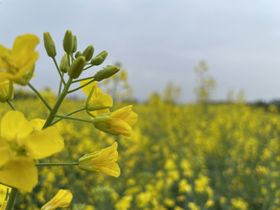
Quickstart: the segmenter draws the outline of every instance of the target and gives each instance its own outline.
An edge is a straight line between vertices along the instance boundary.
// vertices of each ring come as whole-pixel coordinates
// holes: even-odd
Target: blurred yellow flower
[[[21,85],[26,85],[32,77],[35,63],[38,58],[38,54],[35,50],[36,45],[39,43],[39,39],[37,36],[30,34],[23,34],[25,35],[18,36],[15,40],[12,49],[9,49],[0,44],[0,83],[8,80],[12,81]]]
[[[15,111],[8,111],[2,118],[0,124],[0,182],[24,191],[30,192],[37,183],[37,169],[35,165],[34,159],[41,159],[52,155],[60,151],[64,148],[64,143],[63,139],[55,127],[51,127],[41,130],[38,124],[42,121],[38,119],[30,121],[27,120],[21,112]]]
[[[0,102],[7,102],[5,101],[9,100],[13,98],[13,82],[6,80],[7,81],[0,82]]]
[[[69,206],[73,198],[73,197],[72,193],[68,190],[60,189],[55,196],[42,207],[41,210],[54,210],[58,208],[65,208]]]
[[[118,163],[117,164],[118,157],[118,153],[117,149],[118,145],[116,141],[114,144],[108,147],[92,153],[87,154],[83,156],[79,159],[79,167],[82,169],[90,171],[94,171],[98,172],[103,173],[110,176],[119,177],[120,173],[120,169]]]
[[[131,135],[132,130],[131,126],[132,126],[136,123],[138,115],[134,112],[132,110],[132,105],[129,105],[117,110],[113,112],[109,115],[110,117],[102,117],[98,119],[98,115],[95,122],[94,123],[95,127],[105,132],[115,135],[120,135],[127,136],[127,137]]]

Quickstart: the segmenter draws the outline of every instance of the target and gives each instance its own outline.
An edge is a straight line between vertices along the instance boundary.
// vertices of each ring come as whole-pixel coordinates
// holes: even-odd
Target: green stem
[[[70,116],[56,115],[56,117],[66,119],[77,121],[91,123],[93,122],[91,120],[87,120],[78,118],[70,117]]]
[[[31,83],[26,84],[31,88],[31,89],[39,98],[44,104],[50,112],[52,109],[48,103],[37,90]]]
[[[53,120],[54,120],[54,119],[59,108],[67,94],[69,88],[70,88],[72,81],[71,77],[67,82],[63,89],[63,90],[52,110],[49,115],[43,127],[44,128],[45,128],[51,125]]]
[[[58,92],[58,96],[60,96],[62,88],[62,80],[60,80],[59,88]],[[62,78],[64,78],[64,73],[62,73]]]
[[[15,203],[16,196],[18,192],[19,191],[15,188],[12,188],[10,194],[9,193],[9,198],[6,208],[6,210],[12,210],[14,206],[14,201]]]
[[[56,60],[54,57],[52,58],[58,72],[60,76],[61,80],[64,85],[66,85],[66,84],[63,77],[58,65]]]
[[[85,106],[84,108],[79,109],[67,114],[67,115],[64,116],[70,116],[82,111],[86,110]],[[53,122],[52,125],[53,125],[62,120],[64,119],[62,118],[60,119],[59,119]]]
[[[73,83],[75,83],[86,80],[90,79],[94,79],[94,77],[92,76],[90,77],[84,78],[73,81]]]
[[[67,163],[38,163],[35,165],[39,167],[50,166],[74,166],[80,164],[77,162],[71,162]]]
[[[10,109],[16,110],[14,105],[12,104],[10,100],[7,100],[8,105],[12,108]]]
[[[84,71],[94,66],[95,65],[91,65],[87,67],[82,70]]]
[[[69,94],[81,89],[82,88],[90,84],[96,80],[94,79],[92,79],[92,80],[86,83],[85,84],[78,87],[69,91],[68,90],[68,94]]]

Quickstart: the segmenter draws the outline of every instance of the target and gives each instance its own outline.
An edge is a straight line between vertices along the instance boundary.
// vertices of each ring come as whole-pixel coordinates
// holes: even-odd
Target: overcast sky
[[[120,60],[128,72],[136,97],[144,100],[153,91],[161,91],[169,80],[181,86],[183,90],[182,98],[186,101],[194,100],[193,90],[195,83],[194,66],[202,59],[208,63],[210,72],[217,81],[216,99],[225,99],[229,89],[237,90],[244,89],[247,100],[254,100],[261,99],[268,100],[280,97],[280,2],[276,0],[155,0],[62,0],[0,0],[0,43],[10,47],[16,35],[27,33],[34,33],[41,37],[43,32],[48,31],[52,34],[57,44],[60,44],[66,29],[70,29],[78,36],[79,46],[83,49],[89,44],[93,44],[97,52],[105,49],[109,51],[109,55],[106,65]],[[47,86],[56,87],[58,83],[53,65],[45,54],[42,42],[39,47],[40,59],[36,68],[36,76],[32,81],[37,87],[42,88]]]

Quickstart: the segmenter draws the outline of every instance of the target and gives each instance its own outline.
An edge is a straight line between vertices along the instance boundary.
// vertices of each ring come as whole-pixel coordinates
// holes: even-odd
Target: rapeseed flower
[[[73,197],[72,193],[68,190],[60,189],[55,196],[42,207],[41,210],[54,210],[58,208],[65,208],[69,206],[73,198]]]
[[[94,83],[90,92],[88,96],[87,103],[86,102],[87,110],[90,111],[101,110],[111,108],[113,105],[113,100],[111,96],[105,93],[97,86],[97,82],[94,82]]]
[[[15,111],[8,111],[2,118],[0,124],[0,182],[26,192],[30,192],[37,183],[38,179],[38,172],[34,160],[36,160],[48,157],[60,151],[64,148],[64,142],[56,127],[51,127],[41,130],[43,125],[42,120],[38,119],[28,121],[21,112]]]
[[[97,115],[95,122],[94,120],[94,124],[96,128],[108,133],[115,135],[121,135],[129,137],[131,134],[132,130],[131,126],[132,126],[136,123],[137,119],[137,115],[136,113],[132,111],[132,105],[128,105],[109,114],[108,117],[101,116],[99,119]]]
[[[21,85],[26,85],[32,77],[36,60],[38,59],[38,54],[35,50],[35,48],[39,42],[39,38],[37,36],[30,34],[23,34],[25,35],[18,36],[15,40],[12,49],[9,49],[0,44],[0,82],[11,81]]]
[[[82,169],[90,171],[94,171],[106,174],[107,175],[117,177],[120,175],[120,170],[119,166],[117,162],[118,158],[118,153],[117,149],[118,145],[116,142],[114,144],[108,147],[95,152],[90,153],[83,156],[79,159],[79,167]]]

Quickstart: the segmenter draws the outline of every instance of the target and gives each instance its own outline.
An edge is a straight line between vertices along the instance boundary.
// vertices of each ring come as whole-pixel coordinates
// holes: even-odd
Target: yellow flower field
[[[79,170],[78,167],[39,167],[40,179],[32,194],[22,194],[18,197],[16,209],[38,209],[52,197],[59,189],[64,188],[70,189],[74,193],[71,209],[138,210],[143,209],[147,210],[218,209],[280,209],[280,145],[279,141],[280,131],[280,117],[275,107],[265,110],[248,106],[243,104],[209,105],[206,110],[198,105],[174,105],[165,103],[159,98],[153,98],[146,104],[134,104],[135,109],[139,116],[131,137],[116,137],[96,130],[93,125],[87,125],[74,121],[62,121],[56,125],[64,137],[66,148],[63,152],[49,158],[48,161],[55,162],[62,159],[67,160],[77,159],[86,153],[106,147],[118,142],[119,163],[121,170],[121,175],[116,178],[97,173],[91,173]],[[46,109],[38,109],[39,101],[32,99],[16,101],[15,107],[24,112],[29,119],[46,116]],[[67,100],[61,112],[68,113],[84,102]],[[1,109],[1,116],[10,108],[4,104]],[[86,118],[85,114],[76,114]],[[1,200],[4,194],[0,192]]]

